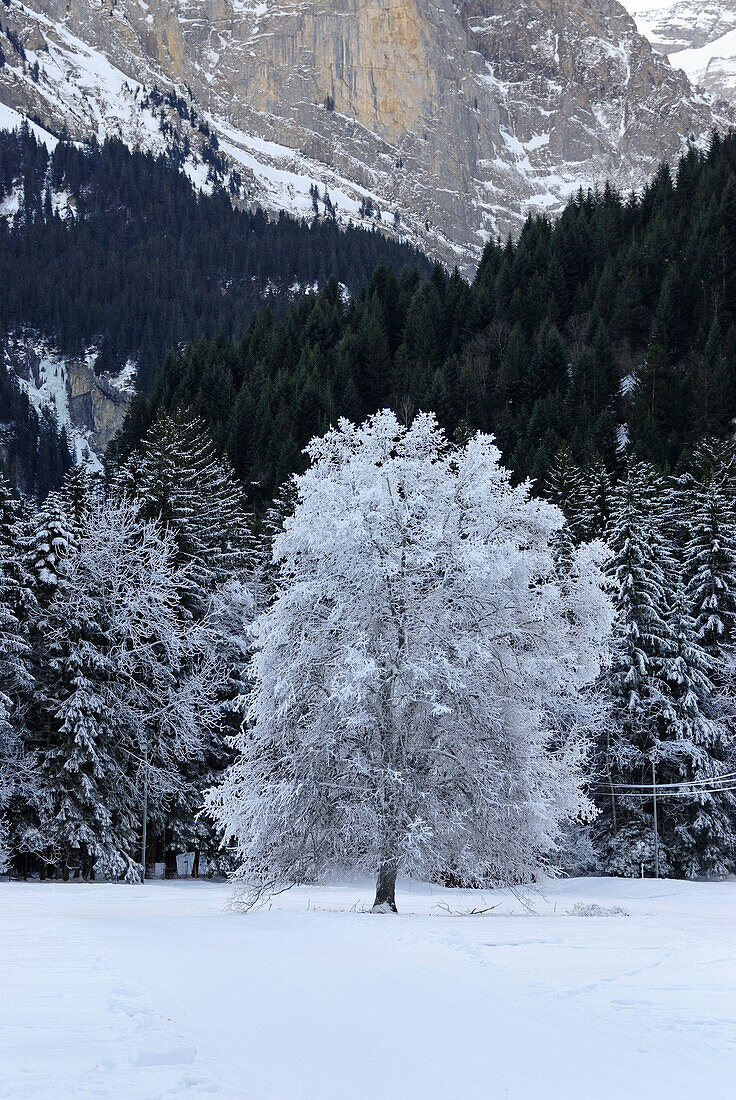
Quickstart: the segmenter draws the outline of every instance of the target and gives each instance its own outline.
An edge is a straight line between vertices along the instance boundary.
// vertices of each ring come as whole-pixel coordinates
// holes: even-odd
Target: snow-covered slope
[[[210,175],[210,128],[219,140],[223,183],[236,185],[241,200],[302,215],[312,212],[311,184],[327,189],[342,221],[357,220],[368,199],[384,231],[408,236],[429,252],[471,271],[487,238],[517,229],[528,210],[558,210],[571,191],[610,178],[624,188],[641,184],[663,157],[676,157],[689,139],[704,140],[713,123],[726,120],[638,34],[633,22],[616,0],[459,0],[173,0],[9,0],[0,7],[1,36],[0,102],[37,118],[53,132],[65,126],[75,139],[114,134],[150,149],[176,148],[193,179],[204,185]],[[150,98],[154,87],[170,96],[168,100]]]
[[[634,18],[640,33],[647,37],[657,51],[666,55],[673,66],[684,71],[693,84],[705,88],[714,98],[736,103],[736,0],[621,0]]]

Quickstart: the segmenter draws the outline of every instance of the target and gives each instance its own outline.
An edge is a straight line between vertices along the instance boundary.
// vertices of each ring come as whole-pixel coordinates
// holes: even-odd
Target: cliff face
[[[311,182],[327,188],[342,220],[355,219],[366,197],[381,210],[384,229],[409,235],[427,250],[470,271],[488,237],[516,230],[529,210],[556,210],[576,187],[611,179],[623,187],[639,185],[663,157],[676,157],[688,139],[703,140],[718,117],[710,103],[653,51],[622,7],[611,0],[308,0],[27,0],[12,0],[0,13],[25,45],[25,64],[9,49],[0,77],[0,99],[57,127],[63,122],[76,137],[112,132],[149,146],[161,141],[158,115],[143,108],[143,87],[175,88],[191,99],[219,137],[220,147],[243,178],[245,200],[309,214]]]
[[[72,452],[79,461],[84,460],[96,467],[108,444],[121,429],[134,391],[135,370],[130,364],[118,375],[96,374],[93,368],[96,351],[92,348],[86,357],[64,356],[48,341],[32,332],[8,336],[5,348],[5,363],[15,374],[37,410],[48,409],[54,413],[59,426],[65,429]]]

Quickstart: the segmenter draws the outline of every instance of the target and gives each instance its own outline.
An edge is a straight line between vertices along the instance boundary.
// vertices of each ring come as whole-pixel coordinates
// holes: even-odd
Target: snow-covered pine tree
[[[176,543],[179,563],[188,566],[188,604],[195,615],[203,614],[213,588],[227,580],[233,570],[245,566],[252,543],[242,488],[228,462],[218,454],[202,423],[178,410],[173,416],[162,414],[144,438],[142,453],[133,455],[121,472],[119,481],[141,501],[144,516],[158,520],[170,531]]]
[[[37,837],[37,855],[63,870],[134,880],[140,875],[140,837],[145,796],[148,792],[152,813],[160,800],[177,792],[182,782],[181,763],[201,753],[203,729],[215,721],[219,674],[205,628],[184,623],[178,613],[182,574],[175,564],[176,544],[155,522],[141,520],[138,504],[123,497],[111,499],[98,492],[89,502],[80,525],[78,546],[65,558],[54,596],[45,610],[43,637],[45,648],[38,661],[45,737],[39,736],[40,773],[45,795]]]
[[[612,509],[612,484],[610,475],[602,458],[596,454],[589,468],[583,471],[581,488],[580,492],[584,503],[581,509],[578,524],[578,537],[587,540],[603,538],[609,526]]]
[[[616,790],[620,785],[650,783],[652,758],[656,753],[663,702],[662,680],[665,664],[673,653],[673,641],[670,630],[668,596],[675,577],[673,550],[665,536],[660,504],[665,498],[666,485],[651,465],[634,463],[612,494],[612,517],[606,541],[612,554],[606,570],[614,583],[616,612],[612,664],[605,674],[606,688],[611,695],[613,723],[602,747],[603,766],[610,796],[601,795],[600,804],[603,814],[597,825],[604,845],[604,865],[611,873],[638,876],[642,866],[653,869],[652,805],[635,796],[627,797]]]
[[[80,530],[87,510],[94,494],[100,488],[101,480],[100,475],[93,473],[87,465],[82,463],[76,463],[67,473],[62,484],[59,495],[65,515],[70,526],[75,534]]]
[[[57,587],[65,560],[75,547],[74,527],[67,514],[61,496],[58,492],[52,492],[47,497],[41,510],[35,518],[28,558],[30,571],[33,577],[36,595],[42,603],[47,603],[52,599]]]
[[[733,493],[722,474],[715,474],[703,482],[695,481],[678,501],[681,521],[686,533],[683,554],[687,607],[702,645],[714,656],[724,656],[734,643],[736,630],[736,508]]]
[[[179,410],[173,416],[162,414],[145,437],[142,452],[132,455],[117,477],[118,485],[127,486],[140,502],[143,515],[161,522],[174,538],[177,550],[176,563],[184,568],[181,613],[197,622],[218,620],[222,627],[222,607],[228,596],[234,600],[238,582],[244,588],[250,588],[259,570],[259,549],[252,535],[243,490],[228,461],[218,454],[202,422]],[[217,850],[219,841],[214,843],[211,827],[204,819],[196,820],[205,790],[213,784],[232,755],[224,736],[226,732],[232,733],[235,714],[228,706],[241,691],[232,683],[233,694],[223,693],[224,727],[210,730],[201,760],[182,762],[182,783],[177,793],[168,798],[166,815],[156,824],[163,838],[167,861],[173,861],[173,852],[185,847],[199,853],[203,840],[211,858]],[[230,638],[222,636],[217,640],[224,669],[228,655],[238,662],[242,659],[232,648]],[[229,668],[225,673],[231,681],[242,679],[240,668]]]
[[[531,498],[529,484],[513,487],[490,437],[477,436],[461,448],[451,448],[431,415],[419,415],[407,429],[387,410],[357,428],[345,421],[308,447],[312,467],[296,480],[297,504],[274,543],[281,587],[273,606],[258,618],[248,722],[236,743],[240,756],[209,800],[210,809],[236,844],[251,901],[265,892],[337,869],[378,871],[376,909],[393,909],[396,872],[482,884],[528,880],[552,863],[561,823],[590,810],[580,784],[584,737],[566,718],[577,695],[598,676],[612,614],[598,566],[603,547],[581,547],[565,591],[557,581],[550,542],[564,521],[557,507]]]
[[[574,461],[569,447],[564,443],[558,451],[552,468],[548,476],[544,494],[547,499],[560,508],[565,517],[568,529],[574,541],[581,539],[587,504],[583,472]]]
[[[732,750],[732,740],[726,719],[728,713],[712,682],[712,674],[717,662],[703,647],[700,631],[688,612],[686,595],[681,589],[674,600],[669,622],[672,646],[663,668],[662,703],[653,755],[658,784],[693,782],[692,788],[682,788],[660,800],[658,817],[660,831],[675,871],[687,877],[722,876],[733,871],[736,864],[736,800],[732,791],[715,789],[730,784],[706,782],[732,771],[728,763]]]
[[[33,763],[24,749],[25,710],[33,689],[29,638],[30,622],[36,607],[24,561],[27,544],[27,519],[20,501],[16,498],[5,479],[0,474],[0,816],[4,830],[4,845],[8,859],[11,848],[16,848],[17,835],[22,835],[25,816],[16,804],[18,800],[25,802],[30,793],[29,786]],[[11,836],[8,818],[12,807],[15,827]]]
[[[695,449],[690,465],[692,473],[696,480],[706,484],[715,478],[731,496],[736,496],[736,438],[731,434],[728,438],[708,437],[702,439]]]
[[[4,477],[0,473],[0,691],[13,692],[29,686],[30,678],[28,667],[29,646],[27,636],[28,620],[35,606],[31,589],[31,580],[24,562],[28,538],[27,523],[21,502],[16,498]]]

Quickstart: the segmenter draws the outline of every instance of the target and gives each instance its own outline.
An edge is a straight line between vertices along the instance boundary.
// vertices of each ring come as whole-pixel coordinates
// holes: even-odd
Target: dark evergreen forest
[[[517,242],[489,243],[473,285],[437,266],[426,278],[409,270],[398,274],[383,263],[347,305],[333,280],[320,294],[302,297],[280,319],[272,309],[258,313],[244,338],[201,339],[167,356],[150,395],[135,402],[119,450],[130,451],[161,410],[185,406],[205,420],[241,475],[268,496],[301,461],[300,448],[342,414],[357,420],[387,404],[408,420],[417,409],[432,409],[449,432],[483,429],[495,432],[507,462],[518,476],[530,475],[544,483],[563,443],[578,464],[589,465],[599,456],[612,473],[622,467],[627,454],[673,470],[702,436],[723,434],[733,419],[736,376],[736,136],[714,136],[708,151],[690,150],[673,171],[665,164],[641,196],[622,196],[614,190],[579,192],[556,222],[544,217],[529,218]]]
[[[117,140],[82,148],[62,141],[52,154],[26,129],[0,135],[0,200],[17,193],[21,204],[11,226],[0,218],[0,333],[25,324],[56,340],[63,352],[78,353],[91,343],[101,342],[98,370],[119,368],[129,356],[138,360],[140,388],[149,390],[155,369],[167,351],[202,335],[241,336],[266,295],[275,314],[283,313],[298,286],[324,285],[332,276],[353,292],[371,275],[380,259],[400,272],[409,265],[429,273],[429,264],[417,251],[373,231],[340,228],[332,217],[315,219],[311,224],[283,216],[273,222],[265,213],[236,210],[222,187],[209,196],[197,193],[172,159],[130,150]]]

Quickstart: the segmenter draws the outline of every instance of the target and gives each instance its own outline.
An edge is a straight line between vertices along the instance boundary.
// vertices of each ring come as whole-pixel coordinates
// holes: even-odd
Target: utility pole
[[[143,810],[142,833],[142,849],[141,853],[142,873],[142,883],[145,883],[146,871],[146,853],[147,829],[148,781],[147,752],[147,746],[145,743],[143,747],[144,759],[144,791]]]
[[[659,851],[658,828],[658,815],[657,792],[655,762],[652,758],[653,815],[654,837],[654,852],[655,878],[659,879]]]

